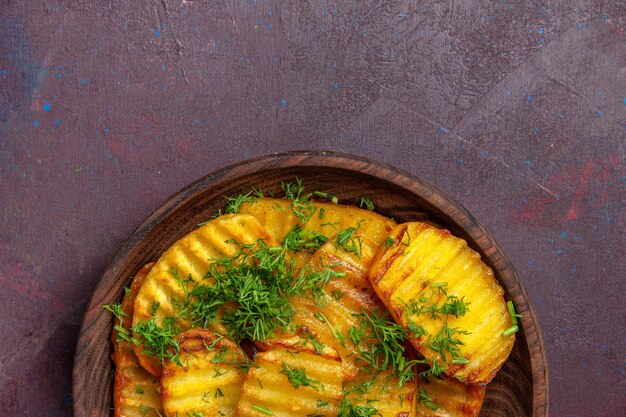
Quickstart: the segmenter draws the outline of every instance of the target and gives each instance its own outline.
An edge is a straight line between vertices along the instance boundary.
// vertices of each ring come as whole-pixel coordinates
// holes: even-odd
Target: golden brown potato
[[[297,296],[290,301],[296,310],[290,329],[276,331],[272,339],[259,344],[260,349],[267,349],[268,345],[291,338],[300,338],[300,343],[313,346],[318,342],[337,351],[341,357],[345,378],[349,380],[353,379],[357,374],[360,364],[356,363],[356,354],[360,350],[351,342],[350,330],[361,326],[361,311],[371,312],[374,308],[384,309],[382,302],[378,298],[367,279],[367,271],[379,244],[355,231],[354,238],[359,239],[360,255],[337,246],[334,237],[319,248],[308,264],[312,271],[323,271],[329,268],[336,272],[343,273],[342,277],[330,280],[316,299]],[[366,340],[360,348],[367,349]]]
[[[425,223],[415,222],[398,225],[390,234],[390,244],[380,248],[370,270],[369,277],[377,293],[397,322],[412,331],[411,343],[431,364],[445,368],[445,374],[472,383],[486,384],[493,378],[510,353],[515,339],[514,335],[503,336],[503,331],[512,325],[503,294],[503,290],[497,282],[491,269],[481,261],[480,255],[470,248],[464,240],[453,236],[446,230],[436,228]]]
[[[341,360],[336,352],[320,354],[310,347],[299,344],[285,343],[281,345],[275,343],[270,350],[257,354],[255,361],[256,367],[251,368],[245,378],[238,404],[236,417],[266,417],[270,415],[277,417],[305,417],[314,415],[337,416],[338,407],[343,397],[342,385],[343,379]]]
[[[159,381],[144,369],[140,365],[133,351],[134,343],[118,337],[119,327],[112,331],[112,339],[114,348],[113,361],[115,365],[114,388],[114,417],[156,417],[163,412],[160,395],[158,391]],[[122,320],[116,318],[114,322],[116,326],[120,326],[126,329],[130,328],[133,312],[133,307],[136,296],[143,280],[155,263],[151,263],[146,265],[138,272],[133,280],[128,293],[124,297],[120,308],[123,313]]]
[[[239,396],[244,374],[250,365],[250,361],[238,345],[226,338],[206,330],[193,329],[179,335],[180,356],[179,354],[180,365],[168,359],[163,369],[161,380],[161,394],[165,411],[168,416],[233,416]]]
[[[345,384],[344,391],[347,393],[343,404],[342,404],[345,415],[370,415],[382,417],[416,417],[416,383],[410,380],[400,387],[399,380],[388,371],[383,371],[373,379],[371,374],[360,372],[355,380]],[[354,410],[356,414],[348,414],[350,409]]]
[[[276,242],[283,242],[288,233],[293,230],[296,225],[300,225],[302,229],[321,234],[328,237],[334,236],[343,231],[350,228],[358,229],[361,235],[366,236],[377,245],[383,243],[390,230],[395,226],[395,222],[388,218],[372,211],[355,207],[322,202],[311,202],[312,215],[308,220],[304,221],[294,214],[292,202],[284,199],[262,198],[250,203],[241,204],[240,213],[250,214],[256,217],[261,225]],[[293,254],[298,267],[303,267],[310,259],[313,253],[305,251]]]
[[[191,291],[196,283],[211,284],[211,279],[204,278],[214,259],[233,256],[241,250],[241,245],[255,245],[259,239],[265,240],[268,245],[275,247],[275,243],[253,216],[244,214],[228,214],[215,219],[193,231],[172,245],[159,259],[152,270],[145,279],[135,301],[133,320],[133,326],[154,319],[156,325],[162,326],[167,317],[175,316],[177,312],[176,304],[184,301],[186,292]],[[135,351],[142,365],[155,376],[160,376],[162,363],[155,357],[143,353],[143,345],[137,345]],[[179,319],[176,323],[177,329],[182,332],[190,328],[190,323]],[[216,325],[214,330],[224,334],[227,330]],[[189,282],[189,276],[194,280]]]
[[[486,388],[476,385],[467,385],[454,380],[445,379],[431,378],[429,382],[419,381],[417,407],[417,417],[475,417],[479,415],[482,405]]]

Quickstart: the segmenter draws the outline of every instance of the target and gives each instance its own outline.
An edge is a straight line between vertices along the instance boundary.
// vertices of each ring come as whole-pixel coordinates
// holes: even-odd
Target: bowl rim
[[[76,382],[80,372],[77,365],[85,361],[87,353],[83,348],[91,338],[91,324],[104,312],[101,306],[103,301],[98,295],[100,289],[109,288],[119,279],[116,274],[117,266],[125,260],[134,246],[141,242],[148,232],[165,220],[177,208],[204,190],[208,189],[217,182],[228,178],[265,170],[297,167],[329,168],[345,170],[357,174],[365,174],[393,184],[430,203],[435,197],[446,205],[435,205],[469,236],[485,254],[484,241],[488,243],[491,259],[496,258],[497,264],[493,266],[501,278],[505,276],[513,285],[515,291],[512,295],[519,310],[527,312],[520,320],[523,328],[530,357],[533,392],[532,416],[537,417],[547,417],[549,404],[548,368],[544,342],[534,308],[520,277],[512,263],[490,233],[464,206],[421,178],[405,170],[372,158],[348,153],[320,150],[295,150],[262,155],[234,163],[214,171],[192,182],[169,197],[152,212],[131,234],[120,247],[94,288],[83,317],[75,348],[72,375],[73,412],[77,416],[91,415],[80,400],[82,388]],[[351,166],[340,166],[339,162],[351,162]]]

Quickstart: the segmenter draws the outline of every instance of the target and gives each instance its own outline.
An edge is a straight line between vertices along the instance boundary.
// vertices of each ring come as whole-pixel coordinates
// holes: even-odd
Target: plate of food
[[[513,266],[486,229],[460,205],[419,178],[391,166],[357,156],[326,152],[292,152],[256,158],[216,171],[181,190],[145,220],[121,248],[94,291],[78,339],[73,372],[74,411],[76,416],[178,417],[223,416],[255,417],[474,416],[548,416],[547,366],[540,330],[527,294]]]

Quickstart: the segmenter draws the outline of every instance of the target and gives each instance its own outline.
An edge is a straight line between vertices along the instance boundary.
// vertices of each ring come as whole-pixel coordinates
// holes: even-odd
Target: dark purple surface
[[[369,156],[401,167],[426,179],[461,202],[492,231],[519,270],[536,308],[548,351],[552,416],[617,416],[626,414],[624,285],[626,273],[624,230],[625,219],[626,59],[626,4],[623,0],[530,2],[494,1],[373,2],[233,1],[85,1],[3,2],[0,6],[0,264],[0,407],[4,415],[71,416],[71,369],[75,341],[85,306],[97,281],[120,244],[148,214],[177,189],[221,166],[260,154],[297,149],[331,149]]]

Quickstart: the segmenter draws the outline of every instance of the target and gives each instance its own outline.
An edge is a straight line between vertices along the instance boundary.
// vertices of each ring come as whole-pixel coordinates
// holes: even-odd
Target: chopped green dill
[[[356,362],[360,363],[374,375],[384,370],[391,370],[398,379],[401,386],[414,377],[413,369],[416,364],[425,362],[416,360],[407,361],[404,356],[405,350],[404,344],[408,335],[408,331],[393,321],[387,312],[376,309],[368,313],[364,310],[357,316],[360,320],[360,325],[350,329],[349,334],[350,339],[357,349]],[[377,341],[375,343],[367,342],[373,340]]]
[[[336,330],[334,328],[326,316],[320,311],[317,312],[313,314],[313,316],[320,321],[326,324],[335,338],[340,341],[341,345],[345,347],[345,336]]]
[[[139,386],[135,388],[135,392],[138,394],[142,395],[145,394],[145,390],[141,387],[139,387]]]
[[[124,287],[123,289],[125,297],[126,296],[127,296],[131,293],[131,289],[128,287]]]
[[[265,198],[264,194],[260,188],[252,187],[252,189],[251,193],[257,198],[261,199]]]
[[[394,243],[394,239],[391,237],[387,237],[384,243],[385,249],[388,249]]]
[[[357,227],[349,227],[337,233],[336,242],[337,246],[340,247],[346,251],[355,253],[356,256],[360,258],[362,251],[362,242],[360,236],[356,233],[360,225],[360,221]]]
[[[255,404],[256,405],[252,405],[252,408],[258,411],[268,415],[273,415],[273,413],[272,411],[268,409]]]
[[[160,306],[160,302],[158,301],[154,301],[151,305],[149,311],[152,316],[155,316],[158,308]]]
[[[146,417],[147,415],[150,411],[154,411],[158,417],[163,417],[163,415],[155,408],[147,405],[141,404],[139,410],[141,417]]]
[[[224,210],[224,214],[234,213],[238,213],[243,203],[251,203],[255,201],[255,197],[251,197],[252,192],[249,192],[245,194],[240,194],[234,197],[226,197],[228,202]]]
[[[338,301],[342,298],[344,294],[343,291],[342,291],[338,289],[335,289],[331,291],[331,294],[332,298]]]
[[[512,325],[516,325],[518,324],[518,320],[517,319],[522,317],[522,315],[517,313],[515,309],[515,307],[512,301],[507,301],[507,308],[511,319]]]
[[[429,380],[430,378],[434,378],[438,377],[445,372],[446,368],[441,364],[439,362],[436,358],[430,365],[430,368],[425,371],[420,372],[419,375],[422,379]]]
[[[438,410],[439,406],[437,403],[435,403],[430,395],[420,387],[419,389],[418,387],[418,402],[419,404],[423,404],[431,409],[435,411]]]
[[[328,200],[335,204],[338,204],[339,200],[337,196],[333,194],[327,193],[326,192],[314,191],[313,194],[321,198],[327,199]]]
[[[209,391],[206,391],[202,393],[201,400],[206,403],[210,403],[211,401],[211,395]]]
[[[325,214],[325,208],[323,207],[321,207],[319,211],[319,213],[318,217],[320,220],[324,218]]]
[[[326,401],[323,401],[319,399],[316,402],[316,407],[318,408],[327,406],[330,404]]]
[[[281,188],[286,199],[291,200],[291,207],[294,214],[304,222],[309,220],[315,212],[316,208],[310,200],[312,193],[304,194],[305,189],[302,183],[302,178],[296,178],[295,182],[287,183],[281,181]]]
[[[367,210],[375,210],[375,206],[373,201],[372,198],[368,197],[362,197],[360,198],[359,207],[361,207],[361,208],[365,206]]]
[[[224,397],[224,395],[221,389],[218,387],[216,390],[214,397],[216,398],[220,397]]]
[[[370,405],[360,405],[354,404],[348,401],[344,398],[341,403],[339,409],[338,413],[338,417],[372,417],[379,414],[378,410],[374,407]]]
[[[165,317],[162,327],[158,325],[154,317],[147,321],[140,321],[132,328],[133,334],[137,339],[136,344],[143,344],[143,352],[148,355],[158,358],[163,365],[166,359],[171,359],[175,364],[181,365],[179,357],[180,349],[176,336],[181,332],[177,322],[177,317]]]
[[[303,229],[301,225],[296,225],[285,237],[283,241],[283,247],[285,251],[308,252],[313,253],[322,245],[328,241],[328,237],[314,231]]]
[[[297,389],[301,386],[308,386],[312,388],[317,391],[323,390],[323,386],[321,382],[317,380],[307,377],[305,373],[305,369],[301,368],[291,369],[287,364],[283,362],[282,369],[280,372],[281,374],[285,375],[294,388]]]
[[[502,332],[502,335],[506,337],[507,337],[515,333],[519,330],[519,327],[517,325],[513,325]]]
[[[307,332],[303,335],[302,340],[297,344],[301,344],[305,346],[310,345],[311,345],[317,354],[321,354],[323,350],[325,345],[321,342],[315,338],[315,336]]]
[[[123,317],[127,317],[127,315],[122,309],[121,303],[119,304],[113,304],[103,305],[103,309],[104,309],[112,313],[116,318],[120,320],[120,323],[123,319]]]

